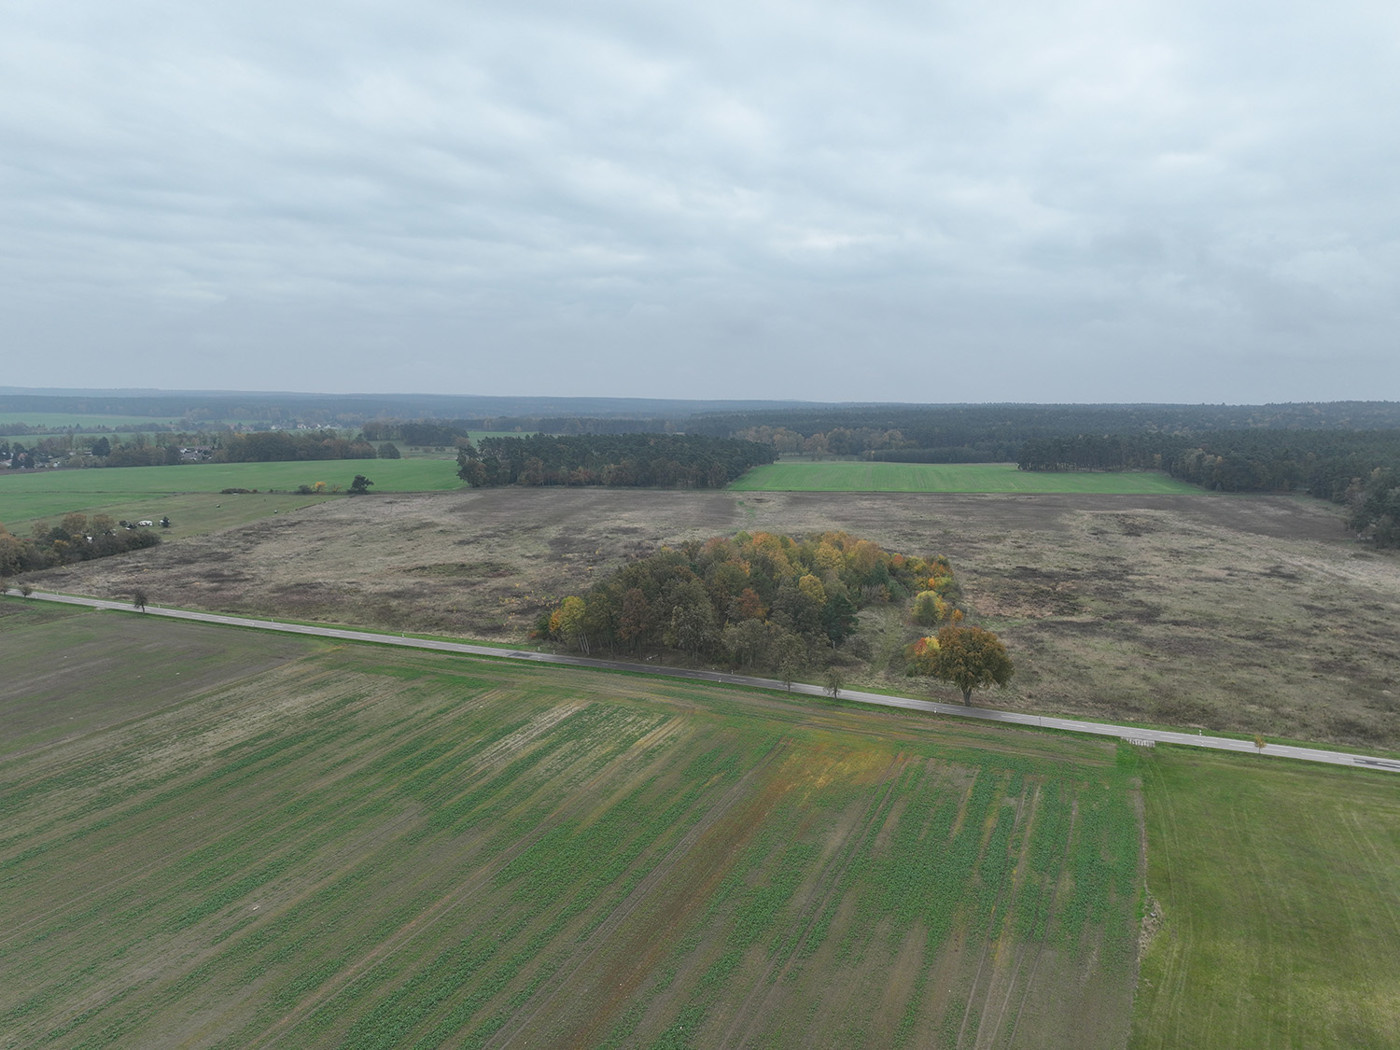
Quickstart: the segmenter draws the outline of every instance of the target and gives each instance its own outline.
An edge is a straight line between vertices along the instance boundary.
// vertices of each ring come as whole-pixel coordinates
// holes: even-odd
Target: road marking
[[[1390,770],[1400,771],[1400,762],[1366,756],[1355,756],[1353,760],[1356,764],[1372,767]]]

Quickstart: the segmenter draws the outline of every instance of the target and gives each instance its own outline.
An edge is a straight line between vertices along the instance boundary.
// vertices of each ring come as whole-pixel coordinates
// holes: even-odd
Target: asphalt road
[[[821,686],[793,682],[789,688],[777,680],[728,673],[543,653],[313,625],[294,624],[153,606],[147,606],[142,614],[228,626],[485,657],[637,673],[783,691],[814,696],[829,695]],[[1142,746],[1166,743],[1224,751],[1260,753],[1252,741],[1175,731],[1132,727],[960,705],[841,688],[840,700],[1002,723],[1054,729],[1120,738]],[[1265,758],[1283,758],[1400,773],[1400,761],[1389,758],[1270,743],[1261,751]],[[130,603],[34,591],[32,599],[135,613]]]

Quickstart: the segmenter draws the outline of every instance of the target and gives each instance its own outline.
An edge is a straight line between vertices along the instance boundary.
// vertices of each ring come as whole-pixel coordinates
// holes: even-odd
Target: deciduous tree
[[[936,638],[922,638],[910,648],[908,668],[910,674],[928,675],[952,683],[962,692],[965,705],[970,706],[972,690],[1006,685],[1012,678],[1014,667],[1003,643],[994,633],[978,627],[951,625],[941,629]]]

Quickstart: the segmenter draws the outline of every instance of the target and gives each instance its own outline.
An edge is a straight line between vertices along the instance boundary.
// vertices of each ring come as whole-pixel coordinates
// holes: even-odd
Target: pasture
[[[1174,1050],[1179,1047],[1284,1048],[1394,1047],[1400,1034],[1400,982],[1392,961],[1400,957],[1400,797],[1394,777],[1271,761],[1253,761],[1180,749],[1159,749],[1141,759],[1148,827],[1148,885],[1160,904],[1161,921],[1142,960],[1131,1044],[1132,1050]]]
[[[187,464],[175,466],[0,472],[0,522],[17,535],[39,520],[54,522],[68,512],[105,513],[117,520],[170,517],[177,527],[171,536],[192,535],[240,524],[322,501],[334,489],[347,490],[356,474],[364,474],[374,482],[372,493],[456,490],[464,486],[456,474],[455,459],[408,457],[397,460],[354,460],[219,464]],[[329,491],[319,496],[296,495],[299,485],[313,487],[319,482]],[[231,488],[257,490],[257,494],[222,495],[220,491]]]
[[[851,461],[817,461],[786,460],[754,468],[728,487],[732,490],[746,492],[853,492],[1084,494],[1131,495],[1197,493],[1201,490],[1156,472],[1078,472],[1056,473],[1019,471],[1014,464],[915,464]]]
[[[20,599],[3,599],[0,725],[23,728],[0,762],[0,1043],[30,1047],[427,1047],[432,1046],[1123,1047],[1130,1021],[1142,872],[1136,779],[1112,743],[971,726],[706,686],[322,643],[157,621],[123,613],[36,612]]]
[[[70,432],[77,434],[95,434],[99,433],[149,431],[153,428],[164,428],[179,424],[179,420],[141,415],[47,412],[35,412],[13,409],[0,409],[0,424],[20,424],[42,430],[45,434],[60,434]],[[9,435],[10,440],[17,441],[26,446],[38,440],[41,435]]]

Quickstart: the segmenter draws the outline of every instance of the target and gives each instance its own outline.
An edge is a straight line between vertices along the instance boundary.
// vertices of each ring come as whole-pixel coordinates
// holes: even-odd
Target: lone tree
[[[834,699],[838,698],[844,685],[844,676],[838,667],[832,666],[827,669],[825,676],[825,691]]]
[[[909,650],[909,673],[934,677],[952,683],[962,692],[965,705],[970,706],[972,690],[994,686],[1004,687],[1012,678],[1014,668],[1004,645],[994,633],[978,627],[951,625],[943,628],[937,636],[920,639]]]
[[[362,474],[356,474],[351,484],[349,491],[349,495],[361,495],[368,494],[369,488],[375,483]]]
[[[132,603],[133,607],[140,611],[144,612],[147,604],[147,595],[144,589],[138,588],[132,592]]]

